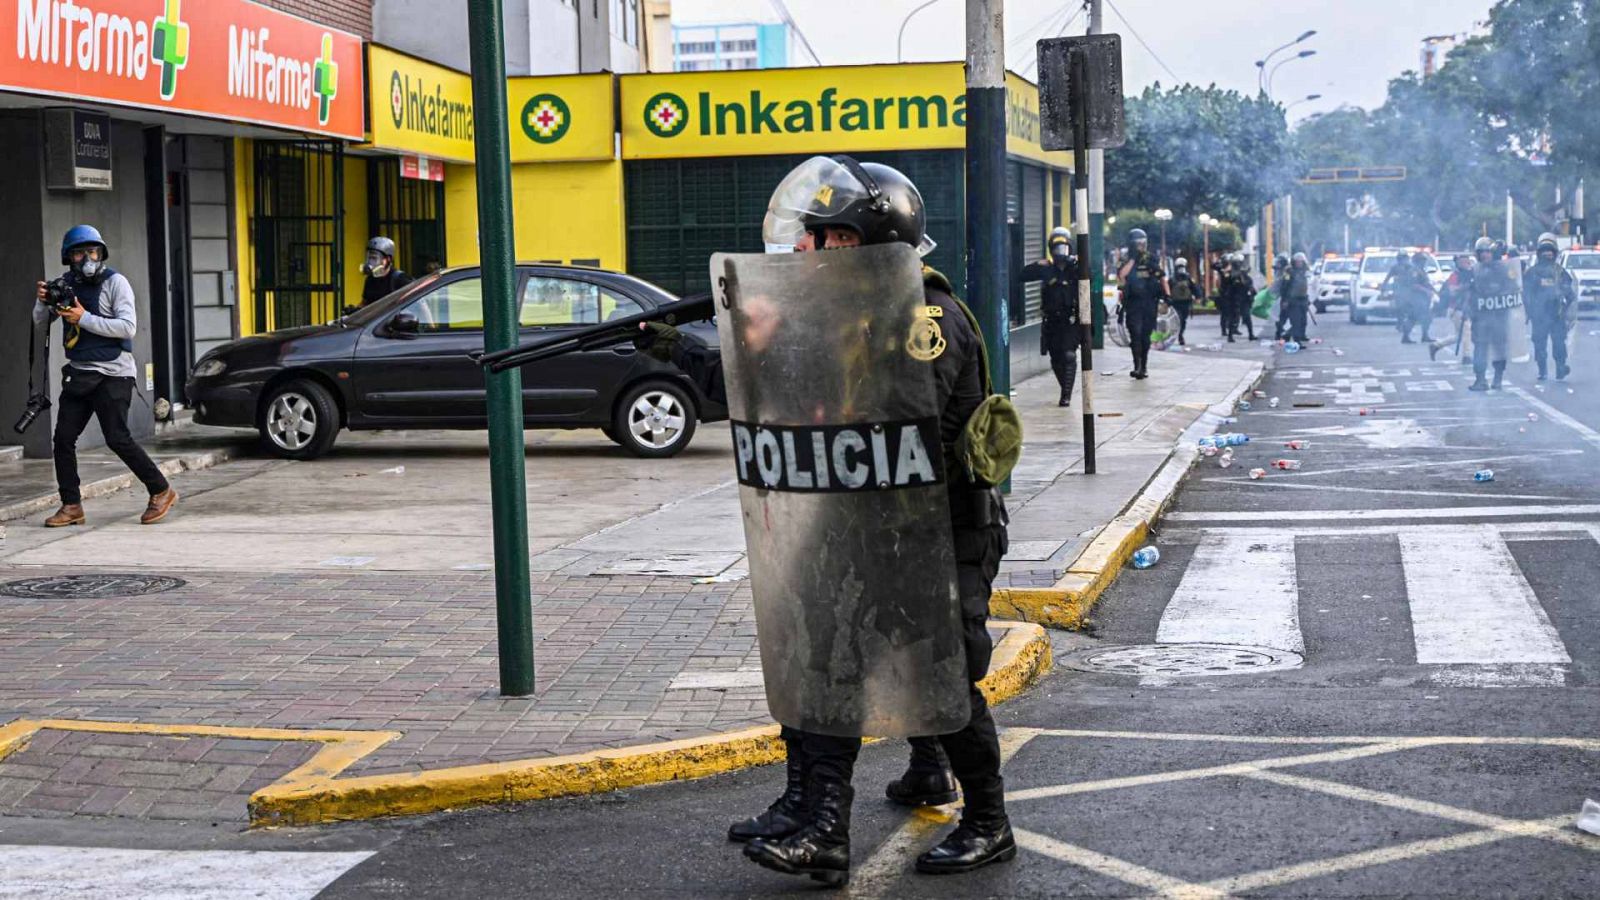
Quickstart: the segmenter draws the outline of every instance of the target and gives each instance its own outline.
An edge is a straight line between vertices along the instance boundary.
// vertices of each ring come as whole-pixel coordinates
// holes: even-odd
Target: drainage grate
[[[1068,667],[1079,671],[1140,677],[1196,677],[1272,671],[1299,668],[1303,658],[1295,652],[1253,646],[1189,643],[1170,644],[1128,645],[1088,649],[1071,654],[1064,661]]]
[[[168,576],[133,574],[85,574],[29,578],[0,583],[0,595],[38,599],[93,599],[136,596],[169,591],[187,584],[183,580]]]

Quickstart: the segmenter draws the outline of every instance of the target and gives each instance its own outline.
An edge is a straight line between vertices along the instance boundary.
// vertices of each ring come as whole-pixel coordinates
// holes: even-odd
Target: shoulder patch
[[[918,317],[914,321],[906,343],[906,352],[914,359],[925,362],[934,360],[941,356],[947,347],[947,342],[937,321],[931,317]]]
[[[942,318],[944,314],[944,310],[941,306],[930,304],[921,308],[920,316],[927,318]]]

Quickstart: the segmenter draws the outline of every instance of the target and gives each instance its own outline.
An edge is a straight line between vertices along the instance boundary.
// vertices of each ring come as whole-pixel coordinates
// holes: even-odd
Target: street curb
[[[165,476],[172,476],[184,471],[195,471],[209,468],[225,463],[232,459],[235,452],[233,448],[224,447],[171,458],[158,464],[158,468]],[[13,520],[56,508],[60,503],[60,493],[52,493],[0,506],[0,522]],[[83,484],[80,490],[84,499],[106,496],[137,484],[137,480],[130,471]]]
[[[1015,619],[1064,630],[1082,630],[1101,594],[1112,584],[1122,567],[1145,540],[1198,456],[1197,438],[1214,430],[1216,417],[1231,415],[1238,401],[1260,383],[1266,372],[1266,364],[1258,363],[1243,376],[1222,402],[1214,405],[1182,434],[1162,465],[1123,511],[1104,526],[1050,588],[998,588],[991,593],[990,612],[993,616]]]
[[[335,772],[315,781],[285,780],[257,791],[248,799],[251,826],[298,826],[340,821],[429,813],[477,805],[510,803],[607,792],[630,787],[693,779],[781,761],[785,753],[775,725],[704,737],[556,757],[339,779]],[[990,703],[999,703],[1016,696],[1048,672],[1053,663],[1048,635],[1040,626],[1026,623],[996,622],[1007,630],[996,646],[990,672],[980,685]]]

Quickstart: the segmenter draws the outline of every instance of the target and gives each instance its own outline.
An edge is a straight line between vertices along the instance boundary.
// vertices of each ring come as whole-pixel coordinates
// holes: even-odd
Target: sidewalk
[[[597,791],[706,774],[776,760],[781,752],[765,709],[730,453],[716,425],[675,461],[635,461],[592,432],[529,433],[528,466],[537,692],[531,699],[498,697],[483,435],[434,432],[343,435],[334,455],[312,464],[247,458],[175,478],[186,498],[167,524],[137,526],[142,491],[122,491],[90,504],[91,527],[59,533],[16,521],[0,550],[0,723],[0,808],[0,815],[106,815],[243,822],[270,823],[306,823]],[[1260,370],[1239,354],[1155,354],[1148,382],[1128,379],[1126,350],[1103,353],[1095,376],[1100,475],[1081,476],[1081,415],[1054,405],[1056,388],[1048,376],[1017,386],[1028,440],[1011,496],[1013,549],[1001,580],[1014,591],[1054,587],[1169,460],[1178,436]],[[1049,667],[1049,642],[1038,626],[995,622],[999,646],[988,686],[997,701],[1020,691]],[[5,596],[22,579],[109,574],[97,584],[48,585],[47,599]]]

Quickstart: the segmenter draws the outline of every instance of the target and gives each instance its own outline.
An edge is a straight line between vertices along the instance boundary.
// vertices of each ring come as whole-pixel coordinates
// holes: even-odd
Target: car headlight
[[[212,377],[222,374],[226,369],[226,363],[219,359],[205,359],[198,363],[193,372],[194,377]]]

